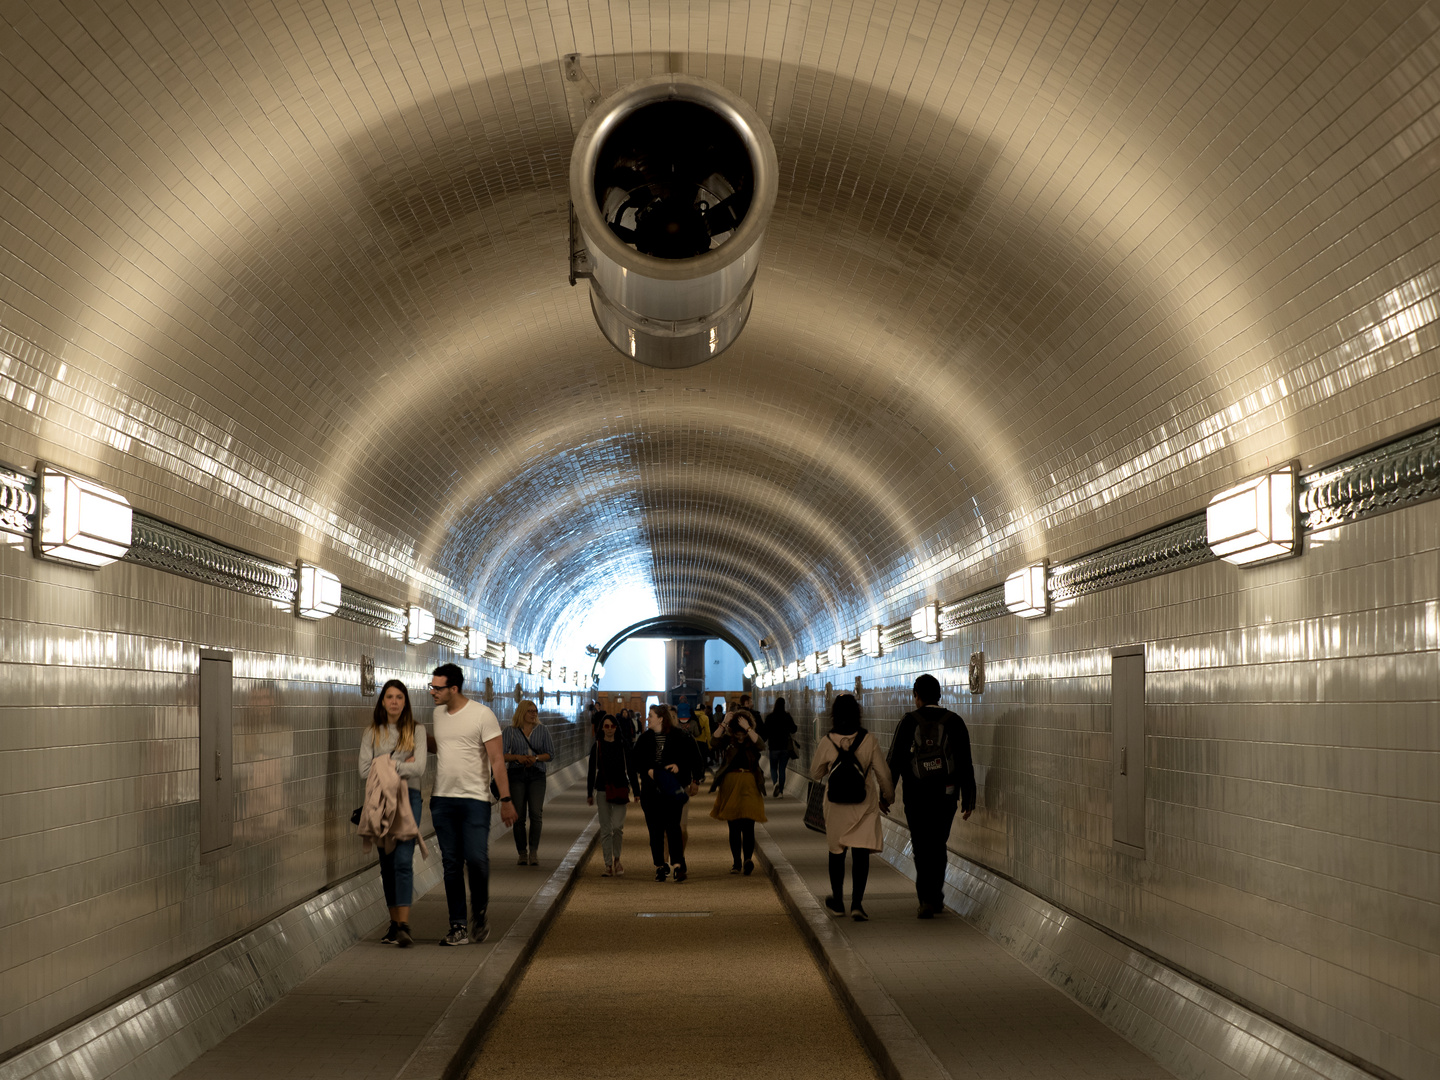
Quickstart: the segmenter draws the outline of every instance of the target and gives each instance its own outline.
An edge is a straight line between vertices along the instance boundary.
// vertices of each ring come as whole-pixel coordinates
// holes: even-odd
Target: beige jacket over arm
[[[830,852],[838,854],[851,847],[879,851],[883,845],[879,805],[882,797],[886,803],[893,802],[895,795],[894,785],[884,756],[874,735],[866,733],[856,752],[859,763],[867,775],[867,796],[864,802],[855,804],[834,803],[825,798],[826,834]],[[832,732],[820,739],[812,761],[811,776],[817,782],[824,779],[838,757],[837,745],[850,749],[857,735],[838,735]]]

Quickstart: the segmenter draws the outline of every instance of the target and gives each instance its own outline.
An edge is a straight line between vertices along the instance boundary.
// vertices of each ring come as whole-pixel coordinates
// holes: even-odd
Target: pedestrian
[[[939,681],[931,674],[921,674],[912,685],[915,709],[902,718],[893,738],[887,763],[894,783],[901,785],[906,822],[910,832],[916,875],[917,917],[927,920],[944,911],[943,888],[948,856],[947,843],[958,805],[963,821],[969,818],[976,804],[976,787],[968,731],[962,717],[938,705],[941,695]]]
[[[676,726],[669,705],[650,705],[647,717],[648,728],[637,740],[634,755],[635,766],[641,781],[641,804],[648,830],[656,881],[664,881],[673,872],[676,883],[685,881],[687,876],[681,825],[682,811],[690,795],[696,792],[702,770],[693,740]]]
[[[519,865],[537,866],[547,775],[547,763],[554,758],[554,745],[548,730],[539,720],[539,712],[535,701],[524,699],[517,704],[511,725],[504,730],[502,746],[508,774],[510,791],[517,816],[514,833]]]
[[[631,748],[622,737],[616,716],[602,716],[600,728],[601,736],[591,747],[587,783],[587,804],[596,805],[605,869],[602,876],[624,876],[624,870],[621,858],[625,820],[629,802],[641,790]],[[600,802],[596,803],[596,791],[600,792]]]
[[[502,824],[509,828],[518,816],[512,803],[502,749],[502,734],[498,720],[488,707],[463,695],[464,674],[457,664],[447,663],[434,669],[429,689],[435,707],[430,734],[437,760],[436,775],[430,806],[441,856],[450,927],[440,945],[455,946],[483,942],[490,932],[487,921],[489,858],[488,844],[492,810],[492,778],[497,786]],[[470,919],[466,918],[466,878],[470,889]]]
[[[819,741],[811,766],[811,778],[818,782],[828,778],[824,806],[831,893],[825,900],[826,907],[837,915],[844,915],[843,888],[846,850],[850,851],[852,864],[851,916],[857,923],[868,920],[863,904],[871,852],[883,850],[880,813],[887,813],[896,796],[891,774],[877,740],[861,724],[861,708],[852,694],[838,696],[831,708],[831,730]]]
[[[712,731],[710,717],[701,704],[695,709],[695,717],[700,729],[696,742],[703,763],[708,767],[710,763],[711,753]]]
[[[721,755],[711,790],[718,792],[710,816],[728,823],[729,841],[733,863],[730,873],[750,875],[754,870],[755,823],[767,821],[763,796],[765,784],[761,758],[761,737],[753,716],[746,710],[737,708],[727,718],[721,737]]]
[[[415,838],[398,840],[388,851],[383,843],[379,846],[379,862],[383,890],[390,916],[390,926],[380,942],[406,948],[413,944],[409,922],[410,908],[413,901],[413,861],[422,813],[421,785],[427,762],[425,727],[415,723],[407,688],[401,680],[391,679],[384,684],[374,709],[371,722],[362,735],[359,751],[359,774],[367,783],[367,803],[369,794],[368,781],[376,758],[387,756],[406,789],[404,804],[410,812]]]
[[[788,764],[790,759],[794,734],[799,730],[796,723],[785,707],[785,698],[778,697],[774,706],[763,722],[762,733],[768,747],[773,797],[782,798]]]
[[[711,721],[711,727],[710,758],[712,762],[718,764],[720,753],[719,733],[724,729],[726,717],[725,703],[723,699],[716,703]]]

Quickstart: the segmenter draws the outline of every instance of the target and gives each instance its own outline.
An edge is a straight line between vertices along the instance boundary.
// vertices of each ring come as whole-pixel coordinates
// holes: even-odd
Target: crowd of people
[[[434,707],[429,730],[415,721],[407,687],[396,678],[385,682],[361,740],[358,771],[366,783],[365,800],[352,816],[366,845],[378,845],[382,886],[391,920],[383,942],[410,947],[415,849],[429,857],[418,827],[422,814],[420,786],[430,754],[437,759],[430,809],[442,866],[450,929],[439,945],[456,946],[487,939],[490,819],[497,803],[503,825],[512,828],[519,866],[538,866],[547,778],[556,747],[534,701],[521,700],[504,729],[492,709],[464,695],[464,674],[457,664],[437,666],[428,688]],[[655,882],[687,881],[688,809],[709,776],[710,816],[727,824],[733,875],[753,874],[757,823],[767,821],[766,798],[783,798],[789,763],[798,755],[797,726],[781,697],[762,719],[744,694],[728,712],[718,701],[713,715],[698,707],[681,717],[669,703],[650,703],[641,729],[635,712],[622,708],[611,714],[594,701],[585,712],[593,733],[587,772],[587,803],[596,807],[604,877],[624,877],[622,850],[628,806],[638,801],[647,831]],[[914,708],[900,720],[887,755],[863,724],[861,704],[846,693],[832,702],[829,728],[811,755],[810,779],[822,786],[830,888],[824,905],[837,916],[845,915],[844,882],[847,853],[851,871],[849,914],[857,922],[869,920],[863,904],[871,853],[883,849],[882,820],[901,793],[916,870],[917,917],[928,920],[942,911],[947,842],[956,813],[969,820],[977,795],[967,727],[960,716],[940,706],[940,683],[928,673],[914,680]]]

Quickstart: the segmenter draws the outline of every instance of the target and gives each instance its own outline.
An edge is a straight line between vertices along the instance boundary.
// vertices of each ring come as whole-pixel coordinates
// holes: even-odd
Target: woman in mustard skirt
[[[764,802],[764,776],[761,765],[762,743],[753,714],[746,710],[737,708],[728,715],[717,738],[720,762],[711,790],[718,793],[710,816],[728,823],[733,864],[731,873],[750,875],[754,870],[755,823],[767,821]]]

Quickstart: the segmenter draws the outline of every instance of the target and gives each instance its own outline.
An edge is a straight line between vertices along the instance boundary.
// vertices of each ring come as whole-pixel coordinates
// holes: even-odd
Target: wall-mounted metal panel
[[[233,659],[230,653],[201,650],[199,673],[199,761],[200,849],[203,855],[232,845],[233,837],[234,799],[233,753]]]
[[[1113,842],[1116,850],[1142,858],[1145,853],[1145,738],[1145,658],[1143,645],[1113,650],[1111,656],[1111,712],[1113,752],[1112,769]]]

